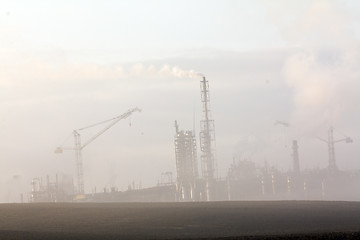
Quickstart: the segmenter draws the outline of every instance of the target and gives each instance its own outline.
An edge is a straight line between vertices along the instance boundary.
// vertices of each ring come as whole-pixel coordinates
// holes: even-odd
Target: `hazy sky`
[[[284,171],[291,168],[290,143],[294,138],[299,140],[301,169],[328,166],[327,146],[315,137],[326,137],[329,126],[334,125],[336,140],[348,135],[354,139],[354,144],[336,143],[337,162],[340,169],[360,169],[360,111],[359,107],[360,71],[360,1],[349,1],[290,1],[286,0],[262,1],[79,1],[6,1],[0,2],[0,148],[0,201],[19,201],[19,194],[29,192],[31,178],[49,175],[53,180],[57,174],[73,174],[75,170],[75,153],[69,150],[57,156],[53,152],[58,145],[73,146],[72,130],[114,117],[135,106],[143,109],[143,113],[134,113],[131,118],[120,122],[83,150],[83,158],[86,191],[115,186],[124,191],[133,180],[147,187],[157,185],[162,172],[171,171],[175,174],[174,137],[174,120],[178,120],[181,129],[191,130],[195,119],[195,129],[198,136],[201,111],[199,79],[193,76],[193,72],[201,72],[209,79],[212,113],[216,128],[218,168],[220,176],[224,178],[234,155],[252,160],[260,167],[266,162]],[[90,129],[81,133],[83,143],[100,129]],[[289,129],[273,124],[278,120],[290,123]]]

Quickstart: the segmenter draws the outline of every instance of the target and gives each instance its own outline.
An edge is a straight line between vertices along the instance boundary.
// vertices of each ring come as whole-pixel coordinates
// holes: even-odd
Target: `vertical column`
[[[82,160],[81,149],[81,145],[80,134],[76,131],[75,130],[73,131],[75,144],[75,149],[77,172],[77,184],[78,190],[77,188],[78,194],[84,194],[84,190],[83,171]]]
[[[207,81],[204,76],[200,83],[201,91],[201,98],[203,109],[203,118],[201,122],[200,142],[201,158],[202,174],[205,181],[206,200],[209,201],[214,200],[215,196],[215,158],[214,154],[215,148],[215,135],[214,120],[211,119],[210,104],[209,89],[209,85]]]
[[[330,171],[337,170],[336,162],[335,157],[335,149],[334,144],[333,131],[333,127],[330,127],[328,131],[328,141],[329,159],[329,169]]]
[[[298,145],[297,140],[293,140],[292,148],[293,152],[292,154],[293,160],[293,172],[297,174],[301,173],[300,172],[299,156],[298,151]]]

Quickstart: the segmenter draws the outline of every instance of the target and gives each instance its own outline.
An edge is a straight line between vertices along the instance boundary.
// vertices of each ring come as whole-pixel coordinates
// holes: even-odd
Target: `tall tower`
[[[75,144],[75,150],[76,162],[77,180],[77,187],[78,185],[77,193],[81,195],[84,194],[84,179],[83,174],[82,155],[81,150],[82,148],[80,135],[75,129],[73,132]]]
[[[293,152],[292,151],[293,163],[293,172],[297,174],[301,173],[300,172],[299,156],[298,149],[298,145],[297,140],[293,140],[292,148]]]
[[[341,142],[344,141],[347,143],[352,143],[353,141],[350,137],[346,137],[342,139],[336,140],[334,140],[334,136],[333,134],[334,130],[332,126],[331,126],[328,131],[328,140],[327,140],[321,138],[317,138],[320,140],[324,142],[328,145],[329,160],[329,164],[328,169],[333,172],[337,171],[338,169],[336,164],[335,153],[335,143]]]
[[[176,134],[174,143],[175,143],[176,170],[177,172],[177,189],[179,196],[179,200],[188,201],[197,199],[195,191],[195,183],[198,176],[197,150],[196,145],[196,141],[195,137],[191,131],[179,131],[177,121],[175,121]]]
[[[203,117],[200,123],[201,127],[200,138],[201,162],[202,171],[202,175],[205,181],[206,200],[209,201],[214,200],[215,196],[215,169],[216,165],[214,151],[215,153],[215,133],[214,120],[211,119],[210,104],[209,88],[209,84],[203,75],[203,79],[200,81],[201,93],[201,97],[202,105]]]
[[[328,142],[329,159],[329,170],[332,171],[336,171],[337,169],[335,155],[334,139],[333,134],[333,127],[331,126],[328,131]]]

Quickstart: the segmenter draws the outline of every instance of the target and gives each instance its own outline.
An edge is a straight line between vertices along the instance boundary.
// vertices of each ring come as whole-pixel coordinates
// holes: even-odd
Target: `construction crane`
[[[332,171],[336,171],[337,169],[335,157],[335,143],[346,141],[344,142],[348,143],[352,143],[353,141],[350,137],[346,137],[342,139],[334,140],[333,131],[334,131],[332,126],[331,126],[328,131],[328,140],[323,139],[319,137],[317,138],[320,140],[324,142],[328,145],[329,159],[329,170]]]
[[[121,120],[126,118],[136,111],[141,112],[141,109],[140,109],[136,107],[131,109],[130,109],[126,112],[116,117],[85,127],[74,130],[73,129],[74,143],[74,148],[65,148],[61,146],[55,149],[55,153],[62,153],[64,149],[65,150],[74,150],[75,152],[76,165],[77,183],[77,188],[78,186],[77,192],[80,196],[84,194],[84,185],[83,172],[82,159],[82,155],[81,151],[92,142],[101,135]],[[79,132],[83,130],[97,126],[103,124],[108,122],[112,122],[92,137],[86,142],[83,144],[81,144],[81,137]]]

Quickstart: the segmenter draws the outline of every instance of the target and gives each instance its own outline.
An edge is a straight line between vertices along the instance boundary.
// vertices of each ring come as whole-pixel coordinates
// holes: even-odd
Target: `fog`
[[[198,139],[202,111],[199,73],[204,74],[209,82],[212,116],[215,121],[218,177],[225,178],[234,156],[254,162],[258,168],[266,164],[287,172],[292,168],[291,143],[295,138],[299,141],[300,169],[326,168],[328,164],[328,148],[318,137],[326,139],[329,127],[334,125],[334,139],[352,137],[353,144],[338,143],[335,150],[338,169],[344,170],[360,170],[359,102],[360,76],[359,16],[360,5],[356,0],[340,1],[184,1],[171,2],[163,1],[111,1],[103,2],[94,0],[57,3],[38,1],[5,1],[1,3],[0,20],[0,202],[20,202],[20,195],[30,193],[31,178],[61,175],[75,175],[75,153],[71,150],[55,155],[56,146],[73,147],[72,131],[119,115],[136,106],[143,110],[119,122],[82,150],[83,158],[85,192],[90,193],[96,188],[115,187],[124,191],[134,182],[145,187],[155,186],[161,179],[161,173],[170,171],[176,174],[174,149],[175,119],[184,130],[194,130]],[[81,138],[84,143],[105,126],[82,131]],[[287,122],[289,126],[274,123],[278,121]]]

